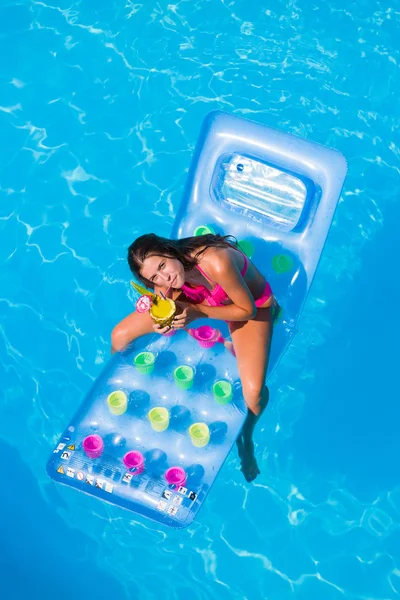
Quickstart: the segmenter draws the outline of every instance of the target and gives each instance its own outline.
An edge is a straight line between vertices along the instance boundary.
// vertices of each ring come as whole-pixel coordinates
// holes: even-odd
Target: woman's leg
[[[229,325],[238,365],[239,374],[242,384],[243,393],[248,409],[248,414],[241,433],[237,443],[240,457],[242,462],[242,470],[247,482],[255,479],[260,472],[254,454],[253,433],[255,426],[268,403],[269,397],[269,391],[265,385],[265,381],[269,357],[273,326],[272,306],[258,309],[255,319],[244,322],[231,322]]]

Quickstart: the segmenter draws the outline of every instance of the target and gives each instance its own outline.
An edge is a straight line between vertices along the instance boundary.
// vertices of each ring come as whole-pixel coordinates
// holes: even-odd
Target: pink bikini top
[[[230,299],[223,288],[217,283],[211,291],[203,285],[193,288],[184,284],[181,288],[185,295],[196,303],[202,303],[205,299],[210,306],[224,306],[224,302]],[[247,256],[242,253],[244,260],[244,265],[241,271],[242,278],[245,275],[248,267],[248,261]],[[199,265],[196,265],[198,269],[201,273],[208,281],[213,282],[204,272]]]

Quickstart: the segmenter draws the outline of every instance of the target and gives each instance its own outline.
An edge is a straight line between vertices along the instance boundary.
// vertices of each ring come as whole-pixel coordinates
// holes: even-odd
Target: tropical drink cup
[[[175,302],[171,298],[163,299],[157,296],[157,299],[153,303],[150,309],[150,315],[154,323],[158,324],[162,328],[166,327],[171,325],[176,313],[176,306]]]
[[[142,294],[136,305],[138,312],[146,312],[148,311],[154,323],[158,324],[162,328],[166,327],[171,325],[177,310],[175,302],[171,299],[156,294],[148,290],[144,287],[131,281],[131,284],[138,294]]]

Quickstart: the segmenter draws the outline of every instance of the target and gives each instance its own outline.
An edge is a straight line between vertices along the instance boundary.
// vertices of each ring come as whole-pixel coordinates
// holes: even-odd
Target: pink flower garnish
[[[152,301],[150,296],[144,295],[143,295],[137,300],[136,305],[136,309],[138,313],[144,313],[149,311],[152,305]]]

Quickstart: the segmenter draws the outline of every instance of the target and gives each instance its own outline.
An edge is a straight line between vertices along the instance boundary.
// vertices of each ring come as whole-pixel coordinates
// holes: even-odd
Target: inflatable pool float
[[[126,350],[113,356],[62,435],[47,464],[47,472],[54,480],[174,528],[187,527],[196,516],[240,431],[247,415],[235,359],[221,342],[228,333],[226,323],[202,318],[188,330],[181,330],[170,336],[151,334],[134,341]],[[250,256],[269,281],[282,309],[273,337],[269,373],[274,369],[295,332],[298,318],[314,276],[346,174],[346,162],[339,152],[270,128],[219,112],[213,112],[206,118],[194,156],[184,197],[170,237],[176,238],[212,232],[235,235],[243,252]],[[175,311],[174,303],[145,290],[137,309],[150,310],[154,321],[164,325],[169,323]]]

